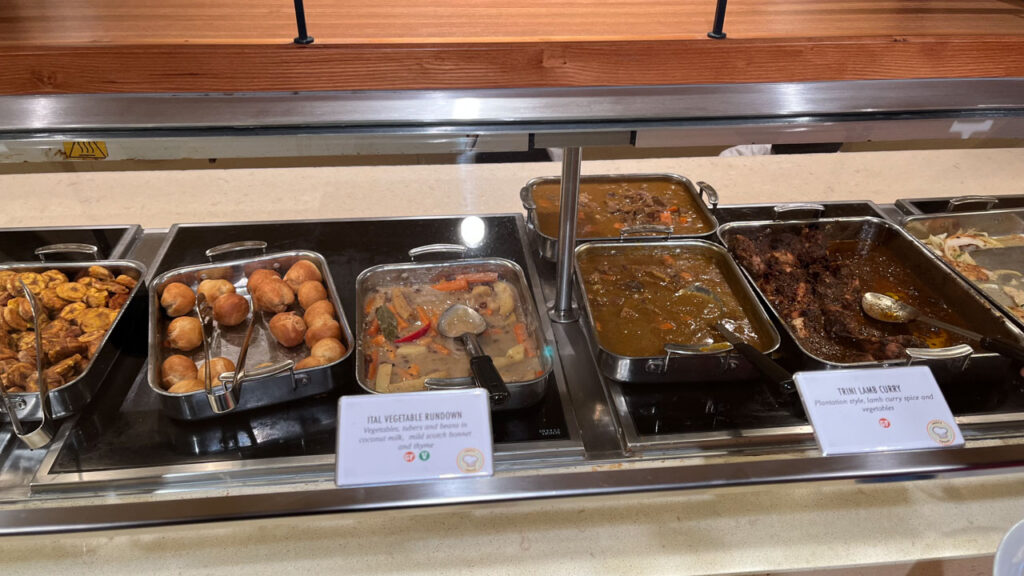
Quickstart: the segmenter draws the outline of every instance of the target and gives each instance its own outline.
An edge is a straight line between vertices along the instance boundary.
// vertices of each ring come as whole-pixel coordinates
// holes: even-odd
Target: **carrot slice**
[[[380,331],[380,327],[379,322],[375,316],[371,322],[370,326],[367,330],[367,335],[372,338],[378,335]]]
[[[537,353],[534,343],[530,337],[525,324],[520,322],[514,325],[514,332],[518,343],[523,345],[525,352],[525,356],[531,358],[535,357]]]
[[[663,254],[662,259],[665,265],[669,265],[670,266],[674,264],[675,262],[671,255],[667,254]]]
[[[668,212],[673,213],[678,213],[680,209],[678,205],[674,205],[668,208]]]
[[[421,371],[420,366],[416,364],[412,364],[409,369],[408,372],[411,376],[415,378],[420,376]]]
[[[420,324],[425,325],[431,325],[431,319],[429,315],[423,306],[417,306],[416,309]]]
[[[626,227],[624,223],[619,222],[615,222],[613,225],[614,228],[620,230],[624,229]]]
[[[458,278],[451,281],[442,281],[432,286],[433,289],[444,292],[463,291],[467,291],[469,288],[469,282],[464,278]]]
[[[397,328],[400,330],[408,329],[409,323],[402,318],[397,312],[393,304],[386,304],[387,308],[391,311],[395,318],[397,323]]]
[[[387,342],[386,338],[383,335],[379,334],[373,338],[370,342],[373,345],[379,347],[384,347]]]
[[[668,211],[663,211],[660,215],[660,220],[662,223],[671,225],[673,221],[672,218],[672,214]]]
[[[371,362],[368,369],[367,378],[368,380],[373,381],[375,380],[378,369],[379,363],[379,350],[375,349],[371,352]]]
[[[526,327],[524,323],[520,322],[515,324],[513,328],[518,343],[522,344],[527,341],[528,337],[528,332]]]
[[[428,345],[430,349],[434,350],[446,356],[451,354],[451,350],[443,345],[436,342],[430,342]]]
[[[659,329],[664,330],[670,330],[676,327],[675,326],[675,325],[670,322],[665,321],[658,325]]]

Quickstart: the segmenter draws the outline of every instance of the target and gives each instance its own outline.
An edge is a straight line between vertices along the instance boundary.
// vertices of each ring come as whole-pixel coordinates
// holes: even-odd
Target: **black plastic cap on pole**
[[[304,10],[303,0],[294,0],[294,6],[298,31],[298,35],[294,40],[294,44],[307,45],[314,42],[314,38],[308,35],[306,27],[306,22]]]
[[[726,34],[723,30],[727,4],[727,0],[718,0],[713,24],[713,29],[706,35],[710,38],[715,39],[722,39],[726,38]]]

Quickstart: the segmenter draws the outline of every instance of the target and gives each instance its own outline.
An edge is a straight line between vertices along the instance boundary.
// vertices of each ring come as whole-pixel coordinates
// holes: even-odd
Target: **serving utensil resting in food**
[[[660,242],[589,242],[578,247],[575,254],[576,276],[587,328],[594,342],[600,370],[608,378],[625,383],[680,383],[740,380],[757,377],[760,371],[726,342],[721,341],[713,325],[725,317],[735,323],[731,330],[756,348],[769,354],[779,347],[779,337],[731,258],[722,247],[699,240],[671,240]]]
[[[41,334],[41,329],[33,329],[36,354],[36,374],[40,406],[42,419],[36,428],[30,431],[26,431],[11,402],[10,397],[1,383],[0,386],[0,396],[5,410],[9,416],[15,433],[28,447],[33,449],[40,448],[49,443],[53,436],[50,421],[49,389],[43,363],[44,358]],[[18,279],[19,285],[30,305],[33,325],[39,327],[41,315],[39,303],[23,279]]]
[[[492,358],[484,352],[475,337],[488,328],[483,316],[464,304],[455,304],[447,309],[441,316],[439,320],[438,330],[443,336],[456,339],[460,339],[470,355],[470,366],[474,379],[479,386],[488,390],[492,404],[501,405],[508,401],[510,394],[500,374],[494,365]]]
[[[1000,338],[986,336],[982,334],[950,324],[922,314],[919,310],[910,305],[883,294],[871,292],[867,292],[862,297],[861,305],[864,311],[868,316],[881,321],[891,323],[905,323],[915,321],[919,321],[948,331],[957,333],[976,341],[984,348],[1020,362],[1024,362],[1024,347]]]
[[[728,327],[724,321],[719,321],[714,326],[727,342],[732,345],[733,349],[753,364],[759,371],[782,391],[787,393],[795,391],[795,387],[792,374],[766,355],[753,346],[745,342]]]

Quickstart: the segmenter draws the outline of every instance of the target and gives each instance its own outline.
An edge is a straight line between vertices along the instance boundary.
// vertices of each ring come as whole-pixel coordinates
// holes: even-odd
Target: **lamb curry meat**
[[[697,196],[678,181],[667,177],[659,178],[588,179],[584,177],[581,181],[580,188],[577,234],[579,238],[617,238],[624,228],[642,225],[660,225],[669,227],[675,236],[694,236],[711,232],[715,227]],[[560,204],[560,180],[537,183],[532,192],[532,199],[535,205],[539,231],[548,237],[558,237]]]
[[[860,301],[864,292],[878,292],[915,306],[925,314],[953,324],[965,325],[964,321],[902,263],[898,254],[886,243],[868,243],[851,240],[829,242],[819,227],[812,225],[801,228],[797,233],[767,229],[751,234],[737,234],[730,243],[732,251],[804,349],[819,359],[841,364],[886,361],[905,357],[907,348],[941,348],[968,342],[960,337],[922,323],[892,324],[870,318],[861,310]]]

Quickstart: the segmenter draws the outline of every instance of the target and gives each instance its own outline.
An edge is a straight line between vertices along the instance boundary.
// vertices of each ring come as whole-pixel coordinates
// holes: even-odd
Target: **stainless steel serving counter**
[[[745,513],[724,506],[726,517],[713,524],[723,537],[749,517],[766,518],[770,534],[788,528],[819,543],[817,553],[793,544],[801,558],[778,557],[758,567],[780,569],[951,555],[987,554],[994,550],[993,536],[1019,515],[1022,493],[1011,480],[1024,462],[1024,449],[1016,430],[985,427],[961,450],[821,458],[804,430],[792,430],[768,443],[733,437],[669,450],[632,448],[619,433],[612,398],[594,375],[584,332],[572,324],[549,326],[561,354],[586,459],[541,459],[504,466],[493,478],[340,491],[330,484],[330,457],[287,479],[260,474],[243,480],[229,477],[168,477],[163,485],[92,486],[72,493],[36,491],[29,498],[6,503],[0,509],[0,529],[9,533],[158,524],[170,521],[210,520],[470,503],[475,505],[421,509],[407,514],[419,519],[485,517],[497,523],[503,513],[516,518],[514,526],[488,525],[481,549],[499,550],[502,558],[517,544],[502,539],[519,529],[518,547],[531,572],[559,565],[559,556],[529,554],[533,546],[555,552],[537,541],[564,528],[544,509],[597,517],[599,540],[583,543],[589,526],[566,538],[572,550],[595,552],[602,544],[626,552],[607,539],[616,531],[650,524],[635,517],[638,509],[676,528],[636,545],[643,551],[661,550],[641,559],[634,548],[618,559],[663,572],[685,557],[695,562],[673,572],[743,570],[742,547],[698,548],[685,545],[700,528],[695,518],[715,514],[716,504],[733,498],[749,507]],[[409,213],[488,213],[517,210],[515,190],[530,177],[558,173],[555,164],[282,170],[225,172],[28,175],[3,177],[10,189],[45,184],[60,196],[68,182],[96,197],[95,223],[118,217],[127,193],[122,186],[134,179],[136,187],[159,183],[150,191],[157,211],[173,192],[177,209],[216,181],[228,192],[206,201],[202,218],[180,218],[146,210],[141,216],[145,227],[167,225],[166,219],[203,220],[277,219],[283,211],[289,218],[386,216],[391,204],[361,201],[376,194],[397,194],[388,179],[406,182],[402,210]],[[935,196],[936,190],[960,179],[964,186],[980,176],[1008,192],[1024,170],[1020,152],[1014,149],[950,152],[879,153],[824,156],[595,162],[583,165],[586,172],[678,172],[715,183],[726,204],[771,201],[864,199],[886,204],[898,197]],[[334,515],[232,524],[244,532],[262,525],[283,528],[289,522],[331,527],[332,534],[344,534],[338,523],[396,521],[408,532],[400,511],[378,512],[381,517]],[[897,511],[941,523],[945,553],[880,520]],[[813,500],[831,495],[829,510],[839,524],[820,514],[796,520],[779,506],[791,505],[798,494]],[[40,223],[38,206],[13,210],[14,224],[61,224],[61,206]],[[839,542],[850,529],[863,535],[841,552],[815,537],[809,526],[832,525],[828,540]],[[308,189],[286,205],[275,202],[281,182],[303,177]],[[185,532],[141,530],[111,533],[138,541],[166,533],[165,545],[176,546]],[[975,520],[985,510],[985,538],[948,529]],[[113,558],[99,539],[102,534],[73,536],[72,540],[99,547],[100,555]],[[341,181],[353,186],[352,201],[340,205],[333,190]],[[465,526],[482,526],[472,521],[455,530],[454,546],[475,542]],[[219,523],[191,528],[208,539],[225,535]],[[31,536],[0,540],[6,558]],[[865,498],[877,498],[873,521],[858,512]],[[316,555],[317,563],[346,562],[326,548]],[[609,562],[581,564],[599,570],[625,566],[602,555]],[[894,556],[881,537],[901,542],[907,548]],[[863,531],[869,521],[877,522],[877,542]],[[355,564],[370,567],[372,554],[356,556]],[[551,498],[557,501],[498,504],[503,501]],[[29,556],[17,553],[15,566],[28,566]],[[921,493],[940,495],[918,508]],[[423,568],[452,569],[450,562],[436,562]],[[282,555],[309,553],[309,547],[298,546]],[[940,164],[952,168],[940,175],[927,168]],[[786,174],[785,187],[765,175]],[[251,200],[268,198],[262,213]],[[788,484],[790,488],[770,489],[767,484]],[[280,462],[279,473],[296,472]],[[631,510],[615,520],[614,509]],[[979,509],[964,511],[971,498]],[[429,182],[418,190],[414,177]],[[173,552],[154,543],[161,555]],[[725,554],[711,563],[710,553]],[[574,495],[601,498],[562,499]]]

